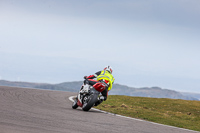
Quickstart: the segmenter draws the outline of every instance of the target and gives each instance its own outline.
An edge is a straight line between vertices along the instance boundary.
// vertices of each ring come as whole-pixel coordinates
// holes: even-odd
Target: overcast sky
[[[165,89],[169,89],[186,92],[200,92],[200,0],[117,0],[21,0],[0,0],[0,79],[15,81],[42,82],[49,83],[59,83],[69,81],[79,81],[83,80],[83,76],[92,74],[102,69],[107,65],[113,66],[113,74],[115,78],[115,83],[126,85],[133,87],[150,87],[157,86]]]

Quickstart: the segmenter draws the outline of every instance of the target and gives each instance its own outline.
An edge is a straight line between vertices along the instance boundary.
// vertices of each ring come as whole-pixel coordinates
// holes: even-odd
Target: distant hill
[[[114,83],[113,88],[109,93],[109,94],[114,95],[119,95],[136,96],[145,97],[162,98],[167,98],[176,99],[193,100],[199,100],[198,98],[190,96],[191,95],[186,95],[182,94],[179,92],[172,90],[167,89],[163,89],[159,87],[154,87],[148,88],[150,87],[136,88],[130,87],[123,85],[115,84]]]
[[[74,92],[78,92],[83,82],[81,81],[71,82],[67,82],[56,84],[40,83],[23,82],[9,81],[3,80],[0,80],[0,86],[7,86],[22,87],[30,88],[41,89],[56,90],[67,91]]]
[[[0,85],[3,86],[13,86],[22,87],[33,88],[35,86],[45,85],[45,83],[38,83],[24,82],[18,82],[12,81],[0,80]]]
[[[186,92],[182,92],[180,93],[186,96],[193,97],[194,97],[200,100],[200,93],[194,93]]]
[[[119,95],[136,96],[145,97],[164,98],[178,99],[191,100],[200,100],[194,96],[196,95],[192,95],[182,93],[175,91],[167,89],[163,89],[159,87],[153,87],[149,88],[149,87],[138,88],[130,87],[123,85],[118,84],[114,84],[113,87],[113,88],[109,93],[109,95]],[[38,83],[22,82],[15,82],[3,80],[0,80],[0,86],[8,86],[23,87],[40,89],[57,90],[74,92],[78,92],[79,91],[81,86],[83,83],[83,81],[65,82],[57,84]]]

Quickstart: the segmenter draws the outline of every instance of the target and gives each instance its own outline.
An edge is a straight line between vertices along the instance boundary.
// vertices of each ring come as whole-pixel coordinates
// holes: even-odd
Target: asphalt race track
[[[93,110],[86,112],[82,111],[81,108],[74,110],[71,107],[72,103],[69,99],[69,97],[75,95],[76,93],[57,91],[53,91],[34,89],[21,88],[11,87],[0,87],[0,133],[195,133],[195,131],[181,129],[179,128],[165,126],[163,125],[159,125],[144,121],[141,121],[125,118],[112,115]]]

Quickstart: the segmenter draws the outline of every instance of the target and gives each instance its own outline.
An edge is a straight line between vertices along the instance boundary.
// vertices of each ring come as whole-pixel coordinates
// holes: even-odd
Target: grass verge
[[[200,101],[194,101],[175,99],[158,98],[136,97],[124,96],[114,95],[110,95],[107,100],[95,108],[102,110],[116,114],[119,114],[125,116],[141,119],[158,123],[183,128],[199,131],[200,131]]]

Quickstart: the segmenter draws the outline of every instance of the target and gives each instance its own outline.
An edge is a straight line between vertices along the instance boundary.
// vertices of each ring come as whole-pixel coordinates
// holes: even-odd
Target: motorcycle
[[[93,85],[85,84],[83,83],[79,92],[72,105],[72,108],[75,109],[79,107],[81,107],[83,111],[88,111],[94,106],[97,101],[98,103],[98,100],[101,95],[100,95],[102,91],[104,91],[106,88],[106,83],[99,81],[101,82],[99,82],[92,86]],[[88,80],[87,78],[86,80]]]

